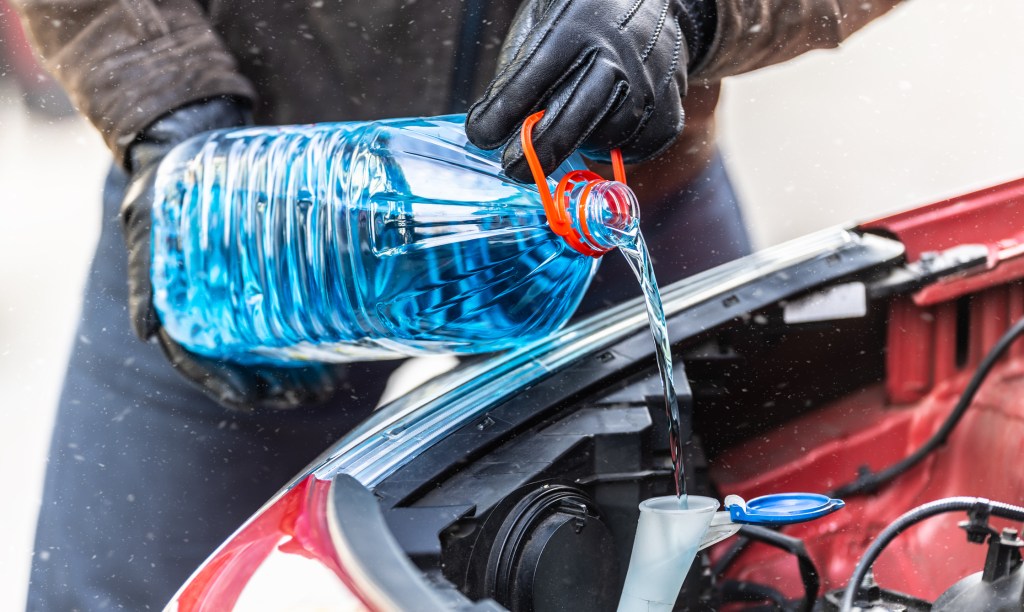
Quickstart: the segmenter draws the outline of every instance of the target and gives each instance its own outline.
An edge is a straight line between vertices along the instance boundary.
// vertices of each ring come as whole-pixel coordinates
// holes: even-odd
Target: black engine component
[[[415,539],[398,519],[402,513],[417,512],[422,526],[424,512],[448,511],[439,531],[429,528],[426,535],[440,534],[440,573],[472,600],[492,599],[510,610],[615,610],[631,550],[640,500],[671,493],[672,485],[660,381],[646,372],[591,400],[590,405],[553,421],[538,423],[530,434],[524,433],[491,451],[486,461],[471,463],[404,508],[394,508],[392,523],[405,547],[413,547]],[[702,571],[703,563],[695,563],[680,596],[680,609],[699,610],[710,589],[710,575]],[[710,495],[706,462],[697,436],[687,446],[691,491]],[[430,556],[420,554],[422,568]]]
[[[932,608],[936,612],[951,612],[965,610],[992,612],[1016,612],[1024,609],[1024,574],[1020,549],[1024,546],[1024,542],[1013,529],[1004,529],[1001,534],[992,534],[989,538],[988,550],[984,570],[962,579],[937,599]]]
[[[546,484],[527,486],[502,501],[479,529],[476,541],[485,545],[475,546],[467,582],[469,589],[477,598],[490,597],[512,611],[537,611],[576,609],[597,610],[614,609],[619,581],[619,571],[614,539],[593,500],[582,490],[566,485]]]

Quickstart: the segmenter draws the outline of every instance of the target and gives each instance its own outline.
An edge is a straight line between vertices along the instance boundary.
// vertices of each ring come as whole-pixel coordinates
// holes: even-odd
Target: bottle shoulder
[[[447,116],[407,118],[394,118],[371,121],[339,122],[276,126],[252,126],[211,131],[196,136],[177,146],[165,159],[166,168],[178,168],[207,150],[211,153],[219,151],[226,155],[241,154],[241,150],[268,146],[272,143],[306,141],[310,143],[342,140],[359,146],[362,151],[379,156],[406,155],[445,165],[463,165],[478,169],[486,169],[486,173],[500,178],[505,182],[516,183],[501,171],[502,148],[483,150],[469,142],[465,132],[465,114],[455,114]],[[586,169],[584,158],[577,152],[570,156],[550,177],[553,184],[568,171]]]

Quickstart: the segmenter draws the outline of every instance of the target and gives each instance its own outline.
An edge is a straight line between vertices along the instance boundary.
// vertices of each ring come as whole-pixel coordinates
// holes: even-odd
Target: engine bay
[[[902,242],[906,254],[869,266],[840,270],[827,279],[808,278],[806,290],[776,300],[766,283],[759,302],[737,292],[715,304],[730,315],[709,323],[696,311],[669,323],[688,330],[672,335],[678,382],[692,394],[683,399],[686,479],[691,493],[721,499],[730,494],[749,499],[777,491],[809,491],[842,497],[847,507],[818,521],[776,529],[745,525],[736,537],[697,555],[674,607],[683,610],[838,610],[852,575],[862,574],[848,596],[863,610],[1019,610],[1024,604],[1018,505],[1024,498],[1024,476],[1015,468],[1024,447],[1024,342],[1013,342],[1024,330],[1024,284],[1006,269],[1020,262],[1008,256],[1000,273],[991,245],[944,238],[935,228],[951,221],[932,217],[922,220],[890,219],[862,228]],[[597,352],[576,378],[593,376],[594,384],[556,376],[482,416],[375,487],[388,527],[402,548],[439,591],[512,610],[614,610],[632,549],[640,501],[672,493],[672,471],[660,385],[653,361],[634,341]],[[878,551],[868,550],[888,529],[895,534]],[[868,552],[878,557],[862,569],[858,563]]]

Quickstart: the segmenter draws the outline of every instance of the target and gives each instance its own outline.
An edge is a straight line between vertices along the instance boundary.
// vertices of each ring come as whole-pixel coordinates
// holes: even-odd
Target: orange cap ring
[[[588,256],[599,257],[610,249],[599,250],[583,243],[580,236],[573,230],[571,218],[568,213],[569,200],[568,192],[581,183],[585,184],[579,203],[578,215],[582,235],[592,243],[595,242],[588,228],[583,208],[586,199],[594,185],[603,180],[599,175],[588,170],[577,170],[567,173],[559,182],[553,196],[550,189],[532,142],[532,131],[534,126],[545,115],[543,110],[531,115],[524,121],[520,136],[523,152],[537,186],[545,211],[551,229],[577,251]],[[625,171],[620,149],[612,149],[611,156],[615,181],[626,183]]]

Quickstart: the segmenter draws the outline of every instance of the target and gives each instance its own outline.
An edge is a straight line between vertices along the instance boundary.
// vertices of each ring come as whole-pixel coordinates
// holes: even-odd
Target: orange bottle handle
[[[543,110],[531,115],[524,121],[520,135],[521,145],[527,162],[538,188],[549,226],[573,248],[579,252],[594,257],[599,257],[608,251],[594,249],[581,241],[581,237],[573,230],[571,218],[568,213],[569,200],[568,193],[579,184],[585,184],[579,203],[578,217],[582,234],[593,243],[594,241],[587,226],[586,217],[582,209],[591,190],[596,183],[605,180],[594,172],[587,170],[577,170],[568,172],[559,182],[553,195],[550,190],[540,162],[532,142],[532,131],[535,124],[545,115]],[[626,181],[625,170],[620,149],[612,149],[611,156],[615,180],[624,184]]]

